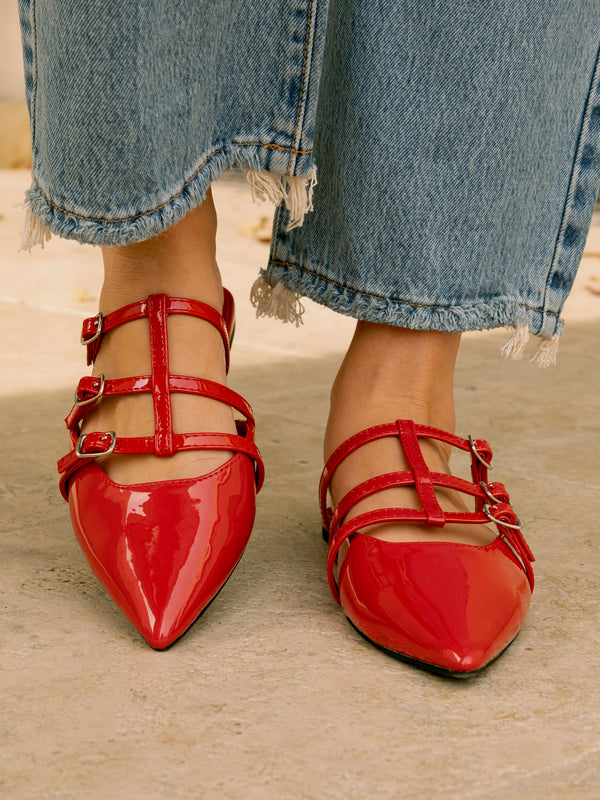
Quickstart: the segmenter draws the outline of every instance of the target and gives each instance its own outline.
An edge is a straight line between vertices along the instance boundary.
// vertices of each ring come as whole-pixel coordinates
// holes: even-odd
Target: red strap
[[[350,437],[339,446],[332,454],[328,460],[322,473],[319,490],[321,511],[324,519],[328,519],[327,508],[327,494],[333,474],[343,460],[360,447],[370,442],[389,437],[398,437],[398,428],[397,423],[388,423],[370,427]],[[464,451],[470,451],[470,441],[433,427],[422,425],[415,425],[415,431],[419,437],[427,437],[439,440],[447,443]]]
[[[365,444],[385,437],[397,435],[396,427],[392,424],[383,424],[368,428],[348,438],[332,453],[326,463],[321,476],[319,488],[319,494],[320,506],[324,522],[327,524],[328,517],[327,508],[327,495],[333,474],[345,458],[357,449]]]
[[[469,440],[469,446],[472,452],[471,473],[474,482],[478,483],[482,482],[488,483],[488,470],[493,468],[491,464],[493,454],[490,446],[486,440]]]
[[[337,505],[329,521],[328,528],[331,536],[354,505],[370,496],[386,489],[401,487],[414,486],[414,478],[412,472],[405,471],[403,472],[393,472],[371,478],[358,485],[348,492]],[[456,490],[485,501],[488,497],[482,488],[470,482],[455,476],[443,473],[431,473],[432,482],[434,486]]]
[[[511,506],[506,503],[498,502],[500,503],[488,507],[488,518],[493,520],[496,524],[501,537],[517,556],[521,563],[526,573],[532,592],[534,588],[534,574],[531,565],[535,560],[534,556],[527,543],[521,531],[518,518]]]
[[[58,461],[58,472],[63,475],[61,482],[61,491],[67,500],[67,484],[72,475],[91,460],[112,453],[124,455],[141,454],[155,454],[155,437],[115,437],[105,432],[91,432],[78,439],[80,455],[76,454],[75,447],[65,456]],[[258,449],[252,440],[252,429],[244,422],[237,422],[238,434],[218,433],[209,432],[178,434],[173,434],[173,443],[175,451],[192,450],[222,450],[245,453],[255,462],[255,475],[257,491],[261,488],[264,481],[264,466]]]
[[[72,451],[58,462],[61,479],[61,491],[66,500],[69,478],[92,459],[111,454],[140,454],[171,455],[178,450],[229,450],[246,454],[254,460],[257,491],[261,488],[264,478],[264,468],[260,454],[253,441],[254,419],[251,408],[241,396],[227,387],[212,381],[189,376],[169,375],[167,320],[170,313],[186,314],[205,320],[219,330],[225,346],[228,367],[229,361],[229,341],[234,322],[234,305],[232,295],[224,288],[223,315],[202,302],[153,294],[145,301],[130,304],[105,316],[98,315],[83,322],[82,342],[88,345],[88,358],[94,360],[103,334],[126,322],[147,317],[149,321],[152,375],[105,380],[103,376],[86,376],[80,380],[75,403],[66,420],[72,443]],[[152,392],[155,422],[155,436],[117,438],[113,432],[92,432],[80,436],[81,423],[102,397],[141,393]],[[245,420],[236,420],[237,434],[204,432],[200,433],[173,434],[170,397],[172,391],[208,397],[230,405],[244,416]]]
[[[155,444],[155,437],[115,437],[111,443],[111,435],[103,431],[93,431],[79,438],[81,455],[77,455],[74,450],[58,461],[59,472],[63,472],[73,464],[75,459],[98,457],[110,453],[125,455],[148,454],[156,455]],[[256,453],[256,448],[249,438],[243,435],[218,432],[200,432],[196,433],[174,434],[173,440],[176,451],[195,450],[227,450],[251,453]]]
[[[414,484],[427,519],[426,525],[434,527],[443,527],[445,523],[445,515],[438,502],[435,493],[430,471],[423,457],[417,436],[415,423],[411,420],[396,420],[398,434],[410,469],[414,477]]]
[[[76,403],[71,410],[65,420],[68,430],[76,432],[78,438],[80,424],[89,414],[101,397],[107,397],[152,392],[152,376],[140,376],[100,381],[99,377],[85,376],[80,379],[76,395]],[[254,428],[254,419],[251,407],[243,397],[228,387],[211,380],[189,376],[169,375],[169,391],[207,397],[219,401],[232,407],[244,416],[250,425]],[[98,394],[101,385],[102,393]]]
[[[223,290],[223,306],[221,315],[227,331],[229,339],[229,347],[231,347],[234,332],[235,322],[235,306],[233,296],[225,287]]]
[[[439,527],[449,523],[484,524],[494,521],[504,543],[521,564],[533,589],[532,553],[519,529],[518,519],[510,505],[505,487],[500,483],[488,483],[487,474],[491,467],[492,451],[486,440],[467,440],[429,426],[417,425],[412,420],[398,420],[394,423],[374,426],[352,436],[338,447],[327,461],[320,483],[320,504],[325,528],[329,535],[328,574],[331,590],[338,603],[339,597],[334,571],[341,546],[364,528],[379,524],[393,522],[412,522]],[[411,471],[393,472],[371,478],[358,485],[345,495],[332,513],[326,506],[327,495],[333,473],[344,459],[364,444],[388,437],[399,437]],[[430,472],[423,457],[419,441],[421,437],[434,438],[471,453],[473,483],[450,475]],[[415,486],[423,509],[387,508],[366,512],[346,521],[347,514],[360,501],[382,490],[403,486]],[[475,498],[476,512],[446,512],[442,510],[435,495],[435,486],[448,488],[463,492]]]
[[[95,361],[103,335],[121,324],[148,317],[149,299],[130,304],[105,315],[99,314],[93,317],[85,319],[83,323],[81,339],[82,343],[87,345],[87,362],[89,366]],[[183,298],[166,297],[166,313],[188,315],[205,320],[218,330],[222,338],[225,350],[226,362],[226,369],[229,369],[230,329],[228,325],[233,326],[233,300],[229,292],[225,293],[224,289],[224,310],[227,314],[227,322],[216,309],[202,302]]]
[[[157,456],[172,456],[174,452],[173,441],[172,412],[169,385],[169,368],[166,299],[166,295],[151,295],[148,299],[148,313],[152,374],[152,389],[154,413],[155,441],[154,451]]]

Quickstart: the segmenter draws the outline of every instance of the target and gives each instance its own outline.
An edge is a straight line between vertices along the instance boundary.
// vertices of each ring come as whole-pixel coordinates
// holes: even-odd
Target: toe
[[[435,542],[397,544],[358,534],[352,542],[341,567],[339,581],[341,603],[349,619],[371,641],[399,655],[454,672],[472,672],[484,666],[501,653],[517,634],[524,620],[530,601],[530,590],[524,571],[512,553],[500,539],[484,547]]]
[[[200,478],[127,486],[113,483],[95,463],[79,471],[69,486],[69,502],[75,532],[91,567],[112,598],[152,647],[162,650],[182,635],[219,591],[239,560],[250,536],[255,510],[254,468],[248,456],[237,454],[221,467]]]

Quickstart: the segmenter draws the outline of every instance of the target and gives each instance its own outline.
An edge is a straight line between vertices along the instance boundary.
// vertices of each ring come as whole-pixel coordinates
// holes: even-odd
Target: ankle
[[[331,393],[331,408],[325,441],[326,455],[347,437],[369,426],[389,422],[398,418],[410,418],[419,423],[454,431],[455,419],[453,386],[454,368],[460,338],[458,334],[448,334],[432,331],[416,331],[388,326],[359,322],[354,337],[334,382]]]
[[[200,300],[221,311],[223,299],[221,278],[216,260],[216,212],[209,192],[203,204],[192,211],[178,223],[159,235],[148,240],[120,247],[103,248],[105,278],[100,299],[100,310],[106,313],[127,304],[141,300],[152,294],[163,294]]]
[[[166,264],[157,263],[155,267],[148,264],[141,259],[133,259],[116,257],[109,267],[105,266],[105,277],[99,300],[99,310],[104,313],[108,313],[131,303],[141,301],[154,294],[164,294],[170,297],[180,297],[202,301],[221,312],[223,304],[223,288],[217,264],[202,263],[197,259],[195,265],[195,270],[182,267],[176,275],[169,274]]]

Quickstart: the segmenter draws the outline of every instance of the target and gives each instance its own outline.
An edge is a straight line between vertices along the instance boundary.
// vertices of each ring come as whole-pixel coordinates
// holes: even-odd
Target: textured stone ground
[[[266,262],[267,246],[240,231],[269,211],[251,206],[246,188],[230,181],[215,188],[221,218],[220,249],[224,278],[239,300],[231,383],[255,406],[268,479],[260,498],[256,529],[240,566],[211,608],[177,645],[163,654],[149,649],[97,585],[71,533],[67,507],[56,491],[55,461],[67,446],[62,421],[85,363],[78,339],[81,316],[94,313],[100,275],[96,251],[57,239],[30,255],[16,253],[22,211],[15,208],[28,182],[24,171],[0,174],[0,469],[1,521],[0,796],[16,800],[159,800],[163,798],[352,800],[411,798],[485,799],[598,798],[600,780],[599,575],[600,298],[589,289],[600,288],[600,228],[593,228],[587,256],[567,313],[568,322],[556,369],[541,371],[524,362],[508,363],[497,355],[507,332],[465,336],[457,378],[458,431],[488,438],[495,448],[496,475],[508,485],[537,559],[535,603],[521,635],[503,658],[474,680],[456,682],[421,673],[376,651],[352,630],[328,594],[315,493],[321,465],[321,438],[330,384],[353,324],[308,302],[304,328],[255,319],[246,298],[259,266]]]

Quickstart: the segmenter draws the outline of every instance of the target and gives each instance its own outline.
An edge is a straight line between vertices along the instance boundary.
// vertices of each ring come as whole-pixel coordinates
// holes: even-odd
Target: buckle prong
[[[88,345],[97,340],[100,336],[102,332],[103,324],[103,315],[99,311],[95,318],[97,321],[96,330],[92,337],[86,339],[83,335],[80,338],[80,343],[83,345]]]
[[[75,396],[75,406],[80,407],[96,401],[100,399],[103,394],[105,382],[105,378],[104,374],[100,374],[97,378],[100,382],[99,388],[96,394],[89,398],[84,400],[79,400],[77,390]]]
[[[116,441],[116,433],[113,431],[108,431],[103,435],[103,439],[110,438],[110,445],[106,451],[95,453],[86,453],[82,451],[85,440],[90,434],[81,434],[77,442],[75,450],[76,456],[79,458],[95,458],[112,453],[115,447]]]
[[[478,461],[484,465],[487,469],[492,470],[493,468],[492,464],[485,461],[480,454],[477,449],[471,435],[469,435],[468,440],[470,447],[471,451]]]
[[[486,495],[492,502],[493,504],[497,504],[500,500],[492,494],[489,488],[485,482],[481,481],[479,485],[482,490]],[[489,508],[489,504],[488,505]]]
[[[518,524],[514,524],[508,523],[494,517],[491,511],[489,504],[484,504],[483,509],[484,512],[490,521],[492,521],[501,526],[520,531],[522,527],[519,517],[515,514]]]

